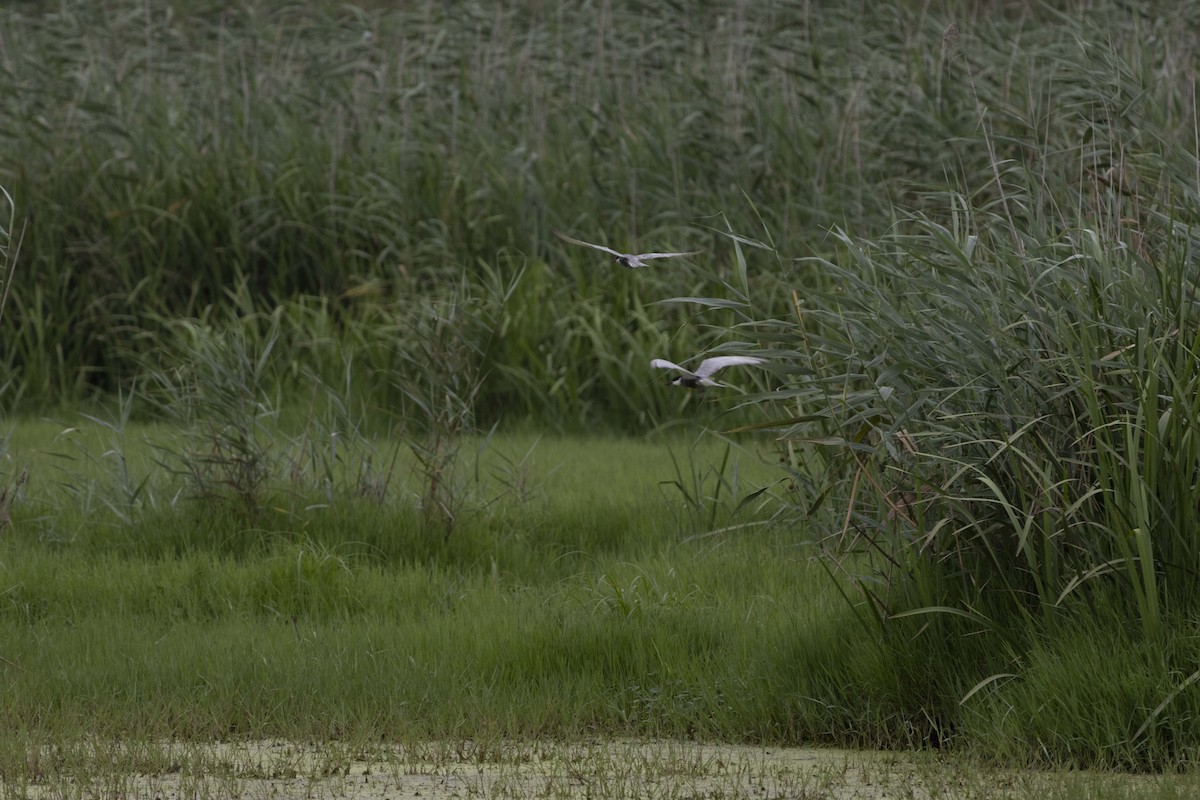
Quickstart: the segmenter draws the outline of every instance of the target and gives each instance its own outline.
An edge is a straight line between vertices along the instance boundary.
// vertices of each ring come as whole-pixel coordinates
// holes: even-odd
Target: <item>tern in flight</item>
[[[696,369],[692,371],[672,362],[662,359],[654,359],[650,362],[650,366],[655,368],[676,370],[679,374],[670,381],[670,385],[676,385],[691,389],[701,389],[705,387],[714,387],[725,386],[709,377],[727,366],[744,365],[755,365],[764,363],[765,359],[748,356],[719,356],[703,360]]]
[[[590,243],[570,237],[559,231],[555,231],[556,235],[566,241],[605,252],[614,256],[617,263],[629,269],[638,269],[650,266],[644,262],[654,259],[697,255],[702,251],[631,254],[621,253],[605,246]]]

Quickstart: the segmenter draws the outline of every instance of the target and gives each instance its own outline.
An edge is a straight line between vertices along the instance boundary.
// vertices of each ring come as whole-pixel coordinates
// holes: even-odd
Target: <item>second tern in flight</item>
[[[650,266],[644,262],[654,259],[696,255],[702,251],[678,252],[660,252],[637,254],[631,254],[621,253],[605,246],[586,242],[568,236],[559,231],[555,231],[556,235],[566,241],[605,252],[614,256],[617,263],[629,269],[638,269]]]

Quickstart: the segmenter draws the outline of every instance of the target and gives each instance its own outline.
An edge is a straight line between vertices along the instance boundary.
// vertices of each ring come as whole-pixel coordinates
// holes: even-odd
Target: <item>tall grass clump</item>
[[[1018,676],[1028,636],[1077,613],[1131,626],[1142,647],[1166,647],[1197,610],[1195,520],[1200,507],[1200,452],[1196,427],[1200,364],[1190,238],[1171,225],[1142,231],[1141,251],[1087,228],[1066,229],[1058,241],[1017,246],[1004,219],[988,219],[959,200],[948,227],[921,215],[898,221],[892,233],[872,242],[839,233],[839,254],[811,261],[829,279],[830,289],[797,302],[795,319],[757,322],[763,343],[793,358],[787,387],[751,399],[777,409],[774,421],[746,427],[773,429],[789,447],[796,508],[807,526],[817,525],[837,571],[852,574],[862,594],[861,614],[895,646],[908,649],[913,635],[955,663],[953,636],[987,633],[999,644],[993,658],[949,667],[947,687],[965,700],[1001,674]],[[1146,731],[1129,729],[1118,761],[1146,763],[1171,753],[1138,753]],[[1185,677],[1197,669],[1187,650],[1171,648]],[[866,553],[873,568],[864,573],[848,553]]]
[[[276,415],[281,402],[269,395],[276,383],[270,380],[271,353],[278,340],[278,318],[265,327],[261,340],[246,335],[258,331],[260,326],[245,325],[219,330],[201,320],[181,320],[171,323],[177,332],[159,355],[158,364],[145,370],[146,388],[140,393],[186,434],[180,445],[163,445],[163,467],[186,478],[193,498],[209,500],[231,498],[253,513],[264,503],[266,490],[279,456],[272,443],[268,422]]]
[[[791,313],[741,322],[737,328],[775,354],[785,387],[750,399],[774,408],[774,421],[745,429],[773,429],[785,445],[798,518],[822,531],[832,570],[858,585],[857,611],[897,665],[932,654],[922,680],[958,703],[923,705],[920,691],[901,692],[898,726],[932,713],[931,742],[988,716],[1045,714],[1047,698],[1024,690],[1040,679],[1029,655],[1032,645],[1081,617],[1131,629],[1138,645],[1170,654],[1147,691],[1117,692],[1136,707],[1105,706],[1107,738],[1079,748],[1067,732],[1079,717],[1047,721],[1031,746],[1045,756],[1143,767],[1187,760],[1191,744],[1179,740],[1170,711],[1187,716],[1195,706],[1197,665],[1181,634],[1199,607],[1195,521],[1200,509],[1200,455],[1196,431],[1200,367],[1194,260],[1198,196],[1195,108],[1183,42],[1164,30],[1162,50],[1146,53],[1131,19],[1119,34],[1065,15],[1052,26],[1031,26],[1019,50],[1026,55],[1002,69],[990,23],[944,25],[942,36],[914,40],[914,61],[901,75],[907,91],[875,97],[894,145],[939,152],[946,169],[940,181],[922,167],[898,184],[915,202],[896,202],[886,231],[831,230],[829,250],[799,260],[814,279],[793,294]],[[1077,638],[1064,637],[1055,657],[1069,659]],[[965,644],[980,635],[995,643],[989,652]],[[1079,658],[1080,670],[1098,669],[1098,662]],[[1112,640],[1119,653],[1134,645]]]
[[[845,237],[842,262],[823,260],[820,265],[839,287],[835,302],[824,308],[797,307],[805,326],[798,355],[818,377],[786,399],[798,412],[784,434],[840,453],[820,479],[846,485],[839,536],[869,538],[906,531],[921,551],[961,559],[968,542],[987,573],[961,579],[1006,590],[1026,611],[1054,605],[1084,580],[1082,570],[1102,567],[1093,578],[1160,553],[1165,571],[1189,561],[1188,522],[1195,498],[1188,493],[1196,456],[1188,423],[1196,377],[1192,303],[1150,279],[1150,265],[1125,249],[1099,250],[1087,229],[1037,253],[1015,251],[1001,240],[991,248],[925,219],[914,219],[880,242],[857,242]],[[1159,626],[1153,570],[1138,569],[1126,575],[1137,590],[1139,617],[1149,635]]]
[[[398,331],[397,363],[394,384],[403,402],[403,425],[422,477],[420,506],[427,524],[440,529],[443,538],[448,539],[457,524],[464,502],[460,455],[466,437],[475,432],[475,403],[483,382],[481,352],[471,328],[479,323],[478,311],[453,296],[444,302],[423,304],[404,320],[404,327]]]

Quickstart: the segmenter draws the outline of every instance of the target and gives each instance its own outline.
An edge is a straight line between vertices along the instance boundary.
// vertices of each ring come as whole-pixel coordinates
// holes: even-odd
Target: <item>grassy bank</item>
[[[411,452],[401,452],[388,493],[362,496],[345,483],[329,495],[292,474],[251,509],[238,494],[196,499],[189,477],[164,471],[152,461],[171,429],[132,426],[119,452],[142,489],[131,505],[111,505],[111,430],[82,419],[81,425],[19,424],[8,440],[6,463],[29,466],[29,477],[10,506],[0,558],[5,714],[18,741],[67,742],[90,735],[146,740],[276,739],[374,741],[645,736],[773,744],[816,743],[879,747],[943,747],[1005,761],[1143,766],[1186,763],[1191,694],[1173,693],[1195,629],[1172,624],[1162,652],[1148,651],[1136,633],[1107,624],[1119,609],[1008,629],[1006,644],[958,616],[896,620],[880,635],[844,597],[854,582],[831,576],[810,536],[779,519],[779,472],[755,455],[711,441],[501,437],[463,453],[459,516],[451,534],[421,509],[425,476]],[[6,775],[24,771],[22,748],[7,747]],[[1020,672],[974,686],[1017,660]],[[842,563],[852,575],[869,563],[856,556]],[[1133,736],[1146,719],[1155,722],[1149,735]],[[1166,697],[1170,714],[1154,709]]]
[[[8,716],[20,729],[58,736],[82,731],[204,739],[229,735],[301,738],[385,736],[390,738],[573,735],[584,731],[749,737],[781,724],[765,701],[766,677],[755,677],[760,642],[787,639],[808,619],[819,619],[838,598],[807,578],[820,571],[802,544],[762,525],[770,510],[746,499],[778,478],[755,457],[682,441],[652,444],[621,440],[499,440],[465,469],[461,518],[449,538],[420,511],[420,466],[410,454],[400,455],[394,487],[385,497],[273,497],[251,512],[236,498],[196,501],[176,479],[152,478],[138,501],[145,513],[77,506],[81,484],[108,480],[84,458],[63,465],[44,452],[78,454],[52,427],[32,425],[10,439],[10,457],[30,463],[30,479],[11,511],[3,564]],[[126,452],[135,474],[147,455],[135,431]],[[521,493],[503,478],[518,457],[527,469]],[[64,436],[95,437],[93,429]]]

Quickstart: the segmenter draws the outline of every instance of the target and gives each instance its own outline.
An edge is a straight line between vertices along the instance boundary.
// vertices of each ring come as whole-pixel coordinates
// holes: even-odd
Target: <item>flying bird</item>
[[[614,256],[617,263],[629,269],[638,269],[650,266],[643,262],[655,259],[697,255],[702,251],[631,254],[621,253],[605,246],[585,242],[568,236],[556,230],[556,235],[566,241],[605,252]]]
[[[749,356],[719,356],[703,360],[695,370],[691,371],[672,362],[662,359],[653,359],[650,363],[651,368],[674,369],[680,374],[670,380],[670,384],[692,389],[701,389],[708,386],[717,387],[725,385],[710,379],[712,375],[725,367],[739,365],[755,365],[765,363],[765,359]]]

